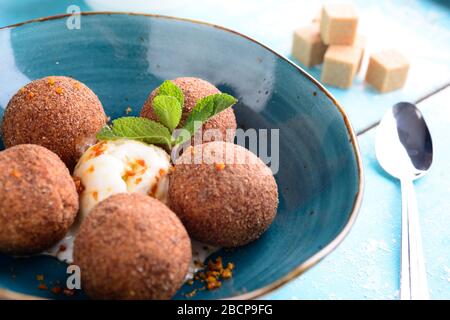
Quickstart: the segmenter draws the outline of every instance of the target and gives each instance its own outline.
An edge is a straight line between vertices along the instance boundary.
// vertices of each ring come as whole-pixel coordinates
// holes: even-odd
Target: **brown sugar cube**
[[[360,62],[361,52],[360,48],[352,46],[330,46],[326,52],[324,59],[324,63],[321,76],[321,81],[329,85],[341,88],[349,88],[352,84]]]
[[[323,59],[327,46],[323,44],[320,36],[319,27],[317,24],[313,24],[313,25],[295,30],[293,37],[292,55],[301,62],[304,66],[310,67],[322,63]]]
[[[380,92],[382,93],[392,91],[401,88],[405,84],[409,68],[409,64],[406,58],[398,52],[394,50],[386,50],[388,51],[379,52],[371,55],[370,58],[365,80]]]
[[[330,45],[353,45],[357,33],[358,19],[355,7],[350,4],[331,4],[329,5],[324,5],[322,9],[321,18],[321,36],[324,43]]]
[[[361,55],[360,60],[358,66],[357,73],[360,71],[362,63],[364,58],[366,43],[366,37],[360,34],[358,34],[353,45],[355,47],[357,47],[361,49]]]

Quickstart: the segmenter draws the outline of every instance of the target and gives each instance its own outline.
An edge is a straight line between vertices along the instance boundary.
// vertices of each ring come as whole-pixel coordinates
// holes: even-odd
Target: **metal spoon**
[[[384,170],[401,181],[402,199],[402,231],[401,256],[400,298],[404,300],[429,299],[426,270],[423,255],[416,198],[413,181],[423,176],[431,166],[433,155],[432,141],[430,133],[422,115],[415,105],[405,102],[400,102],[392,107],[384,116],[378,128],[375,146],[377,159]]]

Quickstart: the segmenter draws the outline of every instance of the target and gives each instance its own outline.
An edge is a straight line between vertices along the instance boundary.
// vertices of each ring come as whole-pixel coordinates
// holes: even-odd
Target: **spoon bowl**
[[[433,157],[433,149],[431,136],[422,114],[418,108],[413,104],[406,102],[400,102],[393,106],[384,116],[379,126],[375,145],[377,158],[383,169],[391,175],[399,179],[410,179],[414,180],[424,175],[431,166]]]

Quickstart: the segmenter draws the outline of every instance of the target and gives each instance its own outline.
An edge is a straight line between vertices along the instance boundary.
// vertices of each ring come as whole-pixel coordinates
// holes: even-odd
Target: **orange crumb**
[[[231,279],[233,275],[232,270],[234,267],[234,263],[228,263],[226,268],[223,267],[222,257],[218,257],[214,260],[209,260],[204,270],[197,272],[194,276],[194,281],[204,282],[205,286],[203,289],[213,290],[221,287],[223,280]],[[194,260],[194,264],[198,267],[200,263],[198,261]]]
[[[137,160],[129,163],[129,167],[130,165],[131,169],[126,170],[125,174],[122,177],[122,179],[126,181],[129,177],[132,177],[140,173],[140,174],[144,174],[147,169],[146,163],[144,160],[140,159]],[[144,169],[140,170],[140,168],[141,167]]]
[[[49,85],[54,85],[55,83],[55,79],[53,78],[49,78],[47,82],[48,82]]]
[[[84,190],[85,189],[80,178],[78,177],[73,177],[73,178],[78,195],[79,194],[81,194]]]
[[[41,282],[38,286],[38,289],[43,290],[48,290],[48,288],[46,284],[42,283]]]
[[[223,163],[216,163],[215,166],[216,170],[220,171],[223,170],[224,170],[225,166],[225,164]]]
[[[136,172],[130,170],[126,170],[124,175],[122,177],[123,180],[127,180],[130,177],[132,177],[136,175]]]
[[[92,195],[95,201],[99,200],[98,199],[98,193],[99,192],[96,191],[92,192]]]
[[[22,173],[16,169],[13,169],[11,172],[11,176],[18,178],[20,178],[22,175]]]
[[[211,290],[221,287],[221,282],[216,280],[213,281],[209,282],[208,281],[206,287],[207,285],[208,290]]]
[[[94,165],[92,165],[86,170],[90,173],[91,173],[95,171],[95,169]]]
[[[150,196],[153,197],[155,196],[157,191],[158,185],[157,183],[154,183],[151,188],[151,189],[149,193]]]
[[[162,169],[159,169],[159,173],[158,171],[159,175],[160,176],[164,176],[162,175],[166,174],[166,170]]]
[[[208,265],[209,272],[210,271],[221,271],[223,268],[222,259],[223,258],[220,257],[216,258],[215,262],[211,261],[213,260],[209,260]]]
[[[141,166],[145,167],[146,165],[146,164],[145,160],[141,159],[137,159],[139,160],[136,160],[136,163]]]
[[[30,99],[34,97],[35,95],[36,94],[30,91],[28,94],[28,96]]]
[[[93,157],[97,157],[101,155],[105,151],[107,146],[106,145],[106,141],[103,141],[95,145],[91,148],[91,150],[93,153]]]
[[[216,277],[219,277],[221,274],[221,272],[217,271],[212,271],[210,274]]]
[[[56,286],[51,289],[52,293],[57,294],[61,293],[62,289],[61,287],[57,286]]]
[[[74,291],[74,290],[66,288],[63,290],[64,295],[69,296],[73,296],[75,292]]]
[[[229,269],[225,269],[223,270],[221,275],[223,279],[230,279],[232,276],[232,271]]]
[[[57,94],[61,95],[63,93],[63,89],[61,87],[57,87],[55,90]]]
[[[79,89],[80,89],[80,84],[77,82],[76,81],[73,85],[74,88]]]
[[[142,178],[137,178],[135,181],[136,184],[138,184],[142,182]]]
[[[197,292],[197,290],[195,289],[189,293],[185,295],[187,298],[191,298],[191,297],[195,296],[195,295]]]

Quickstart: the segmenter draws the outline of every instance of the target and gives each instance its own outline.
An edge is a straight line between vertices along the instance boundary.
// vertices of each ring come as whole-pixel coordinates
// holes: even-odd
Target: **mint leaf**
[[[219,94],[215,94],[211,96],[213,100],[214,106],[214,108],[213,115],[217,114],[224,110],[233,105],[237,102],[237,99],[230,95],[225,93],[221,93]]]
[[[180,121],[182,113],[182,108],[179,102],[176,98],[169,96],[164,95],[160,95],[155,97],[152,103],[154,111],[158,118],[161,123],[165,126],[172,132],[178,125]]]
[[[194,125],[196,121],[197,122],[203,123],[211,117],[212,117],[214,109],[214,102],[212,96],[208,96],[199,100],[194,107],[188,117],[183,128],[189,131],[192,136],[195,133],[196,129]]]
[[[182,108],[184,105],[184,95],[181,89],[171,81],[169,80],[165,80],[160,86],[158,90],[157,96],[163,95],[173,97],[177,99],[181,106]]]
[[[192,111],[189,115],[183,128],[187,130],[193,135],[195,133],[194,122],[199,122],[204,123],[210,118],[236,103],[237,99],[228,94],[221,93],[208,96],[197,101],[197,102]]]
[[[172,143],[172,136],[168,129],[162,125],[149,119],[138,117],[124,117],[113,120],[113,121],[111,126],[106,126],[100,130],[100,131],[97,135],[97,139],[102,140],[107,140],[128,139],[135,140],[151,144],[165,144],[170,147]]]

